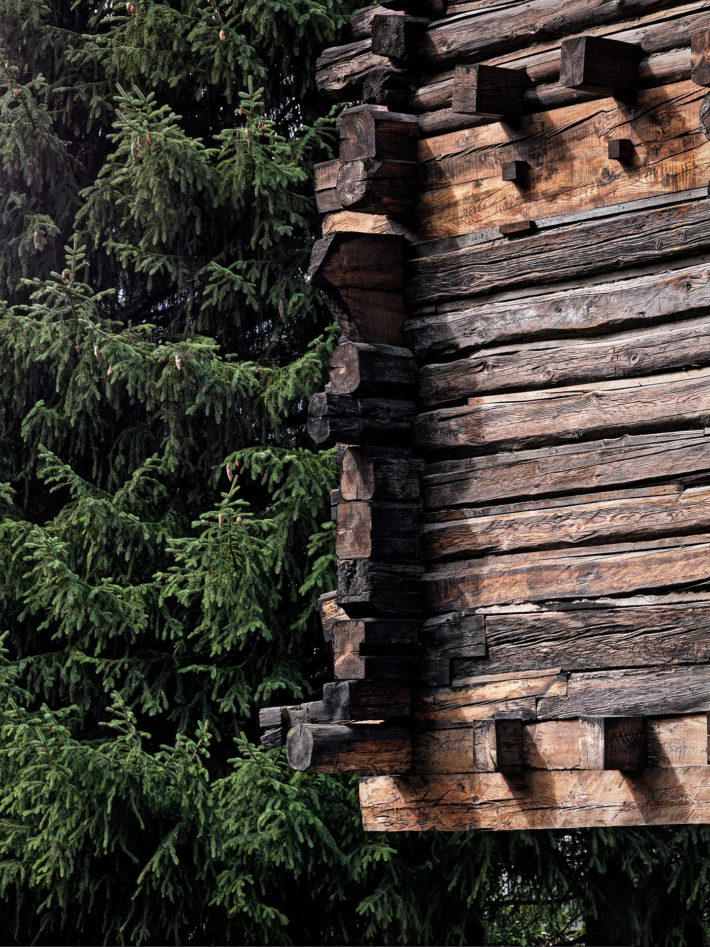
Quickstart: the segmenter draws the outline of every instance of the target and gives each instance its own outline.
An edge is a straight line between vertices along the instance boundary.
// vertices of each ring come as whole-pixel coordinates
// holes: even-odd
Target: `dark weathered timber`
[[[523,186],[527,183],[529,174],[529,165],[527,161],[522,160],[504,161],[501,166],[501,179],[506,182],[511,182]]]
[[[496,757],[496,771],[513,776],[522,773],[524,766],[523,731],[523,713],[518,713],[498,715],[494,720]]]
[[[284,740],[283,733],[280,727],[279,728],[270,730],[260,737],[260,744],[267,750],[275,749],[284,745]]]
[[[580,769],[613,770],[637,773],[644,769],[647,763],[646,725],[643,717],[580,717]]]
[[[347,617],[338,604],[336,600],[337,596],[337,590],[322,594],[318,599],[318,608],[325,642],[328,642],[332,640],[333,627],[334,623]]]
[[[310,725],[306,724],[295,727],[288,733],[286,747],[287,760],[290,766],[299,771],[371,774],[382,773],[406,773],[411,767],[411,734],[403,728],[384,725],[355,724],[351,725],[337,724]]]
[[[671,587],[681,587],[710,581],[710,535],[692,536],[584,547],[578,550],[558,549],[464,560],[433,568],[422,577],[430,612],[434,614],[486,605],[546,601],[552,593],[560,599],[602,596],[612,591],[616,594]]]
[[[584,443],[438,462],[428,466],[422,484],[424,505],[427,510],[518,497],[539,497],[552,494],[673,478],[705,474],[710,471],[710,438],[702,428],[695,430],[633,435]]]
[[[387,503],[368,500],[342,501],[338,506],[336,536],[336,553],[339,559],[373,558],[383,560],[398,560],[417,559],[420,554],[420,517],[418,504]]]
[[[422,535],[424,556],[428,561],[465,557],[491,552],[508,552],[527,549],[572,546],[710,531],[710,487],[700,487],[684,490],[676,484],[659,487],[568,497],[542,503],[520,503],[500,509],[492,508],[476,511],[461,511],[461,518],[449,519],[439,512],[435,522],[424,526]]]
[[[523,106],[523,94],[530,81],[524,70],[512,70],[499,67],[477,64],[475,65],[460,65],[455,67],[452,100],[452,107],[455,112],[493,118],[514,117],[521,114]]]
[[[561,47],[560,82],[562,86],[603,95],[610,95],[627,102],[635,100],[638,86],[638,65],[643,55],[642,49],[634,45],[602,37],[586,35],[563,40]]]
[[[701,367],[710,364],[710,317],[704,317],[666,325],[643,328],[593,339],[554,340],[486,349],[479,353],[457,361],[423,366],[418,377],[420,403],[426,407],[452,402],[485,392],[542,388],[550,385],[638,376],[655,372]]]
[[[699,124],[702,131],[706,138],[710,139],[710,92],[702,102],[699,115]]]
[[[487,655],[484,618],[463,611],[435,617],[423,623],[420,633],[420,643],[419,680],[424,686],[448,685],[452,682],[453,659],[470,659],[480,661]]]
[[[365,559],[341,560],[338,564],[338,602],[350,617],[363,617],[379,615],[396,617],[419,616],[423,605],[423,594],[421,584],[422,567],[416,564],[400,564],[375,562]]]
[[[407,718],[411,711],[411,688],[407,682],[352,680],[325,684],[323,688],[323,701],[325,711],[329,719],[336,721],[390,720],[399,720]]]
[[[419,303],[441,299],[467,296],[520,285],[537,285],[644,264],[661,258],[665,261],[681,256],[690,257],[710,248],[710,202],[705,199],[637,211],[631,210],[599,220],[583,221],[574,227],[543,230],[520,240],[514,254],[505,242],[434,255],[413,261],[407,267],[407,297]]]
[[[372,21],[371,43],[373,53],[387,57],[397,66],[407,66],[417,55],[420,44],[429,23],[428,18],[405,15],[394,16],[377,14]]]
[[[419,632],[419,622],[411,620],[397,620],[377,618],[367,618],[363,619],[349,619],[337,622],[334,626],[333,633],[334,650],[342,652],[350,651],[364,655],[384,655],[402,653],[414,653],[418,642]]]
[[[338,452],[338,457],[341,474],[341,492],[344,500],[365,500],[414,502],[420,497],[420,477],[423,470],[423,461],[413,458],[411,451],[405,448],[395,448],[368,446],[361,447],[341,445]]]
[[[309,405],[308,429],[313,440],[319,445],[333,446],[338,442],[353,444],[364,443],[405,443],[410,437],[412,424],[416,413],[414,404],[403,400],[387,398],[356,398],[348,396],[322,392],[314,395]]]
[[[365,102],[385,106],[392,109],[402,109],[408,107],[412,96],[413,87],[407,74],[391,69],[374,69],[365,76],[362,85],[362,97]]]
[[[330,494],[331,522],[337,522],[337,516],[338,506],[342,501],[342,496],[339,489],[331,489]]]
[[[320,213],[325,214],[339,211],[343,208],[336,192],[337,179],[340,163],[338,159],[334,159],[314,165],[316,205]]]
[[[533,233],[537,230],[537,226],[535,222],[531,220],[519,220],[501,224],[498,229],[501,236],[508,238],[514,238],[527,236]]]
[[[486,658],[454,656],[453,677],[460,678],[501,673],[511,669],[528,671],[540,666],[558,666],[574,670],[672,665],[677,663],[702,664],[710,661],[710,602],[671,603],[661,598],[648,597],[596,602],[578,603],[575,607],[547,604],[540,608],[530,606],[478,616],[485,627],[483,634],[487,651]],[[472,649],[478,646],[482,633],[477,630],[468,635],[451,636],[452,645],[462,649],[469,643]]]
[[[630,164],[634,156],[634,146],[632,141],[627,138],[618,138],[609,140],[607,151],[609,159],[618,161],[622,164]]]
[[[382,14],[395,16],[399,15],[397,10],[389,10],[386,6],[379,4],[364,7],[356,10],[351,19],[351,28],[352,36],[354,40],[366,38],[371,35],[372,22],[375,16]]]
[[[397,218],[407,217],[411,211],[418,189],[418,168],[415,162],[395,161],[367,158],[341,163],[338,171],[335,194],[341,208],[388,215]]]
[[[601,382],[513,394],[490,395],[470,399],[467,406],[441,409],[418,416],[414,431],[414,442],[420,450],[428,452],[444,449],[473,449],[477,447],[497,445],[506,446],[532,444],[535,440],[556,442],[578,438],[583,431],[589,437],[597,434],[666,427],[710,419],[710,369],[704,368],[681,373]]]
[[[347,162],[371,158],[382,160],[413,162],[417,160],[417,144],[419,136],[418,122],[414,116],[390,111],[368,105],[363,105],[347,109],[340,114],[337,123],[340,138],[339,155],[341,161]]]
[[[360,781],[360,801],[365,831],[470,831],[476,829],[499,831],[545,829],[570,829],[595,826],[616,828],[620,826],[707,823],[710,819],[710,784],[706,766],[682,766],[672,769],[646,769],[642,773],[625,776],[617,771],[576,770],[529,772],[523,787],[502,773],[489,773],[399,777],[381,776]]]
[[[662,319],[673,321],[682,314],[688,317],[703,314],[710,305],[710,264],[703,262],[660,272],[655,271],[629,277],[617,276],[604,282],[594,281],[585,285],[573,284],[534,294],[527,290],[523,296],[508,294],[482,301],[471,307],[444,310],[410,319],[404,326],[409,346],[419,358],[429,360],[439,355],[448,355],[487,345],[520,340],[526,343],[541,337],[559,339],[587,332],[609,331],[624,326],[643,326]],[[563,354],[558,348],[551,363]]]
[[[691,36],[691,77],[694,82],[701,86],[710,86],[710,30],[695,31]]]
[[[280,706],[265,708],[259,711],[259,726],[263,728],[281,726],[284,713],[294,722],[289,724],[289,728],[297,722],[323,722],[327,719],[322,700],[295,705]]]
[[[336,347],[330,359],[330,377],[333,393],[341,395],[404,397],[411,397],[415,386],[417,367],[415,359],[409,350],[401,347],[374,345],[365,343],[345,342]]]
[[[341,100],[345,97],[342,93],[356,92],[367,75],[374,70],[392,69],[393,65],[388,58],[374,54],[371,47],[371,41],[369,37],[342,46],[326,49],[316,60],[316,85],[321,93]]]

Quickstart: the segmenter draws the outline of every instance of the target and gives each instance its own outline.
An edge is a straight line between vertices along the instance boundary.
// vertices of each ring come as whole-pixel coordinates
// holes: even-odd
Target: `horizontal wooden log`
[[[339,559],[373,558],[383,560],[417,559],[421,551],[419,531],[420,518],[418,505],[357,500],[341,502],[337,508],[336,553]]]
[[[377,618],[343,620],[336,623],[333,630],[333,643],[334,653],[350,653],[360,656],[395,656],[399,654],[415,654],[418,641],[419,622],[411,620],[390,620]]]
[[[325,392],[314,394],[309,405],[308,427],[310,435],[316,444],[332,446],[339,441],[347,444],[370,443],[406,443],[410,438],[416,410],[412,402],[389,398],[357,398]]]
[[[487,654],[484,619],[468,612],[455,612],[429,619],[423,623],[420,634],[421,643],[418,674],[420,682],[426,686],[449,685],[452,680],[453,659],[462,659],[482,663]]]
[[[349,726],[342,724],[305,725],[292,728],[287,737],[286,752],[289,765],[295,770],[326,773],[406,773],[411,767],[411,734],[402,728],[380,725],[354,724]]]
[[[515,671],[531,671],[542,666],[562,667],[569,671],[710,663],[710,600],[675,601],[663,596],[640,596],[633,598],[571,603],[546,603],[541,606],[529,605],[506,609],[492,609],[476,615],[477,625],[455,629],[442,624],[431,646],[451,655],[454,680]],[[430,625],[428,621],[422,629],[422,641],[427,643]]]
[[[599,717],[582,717],[579,722],[580,742],[580,768],[595,770],[617,770],[629,773],[637,773],[644,769],[647,762],[646,729],[644,717]]]
[[[413,91],[413,85],[408,75],[400,70],[378,68],[368,72],[362,83],[361,97],[365,102],[387,107],[391,109],[404,109],[409,107]]]
[[[301,723],[324,723],[329,719],[325,713],[323,701],[314,701],[303,704],[288,706],[264,708],[259,713],[259,726],[263,728],[275,728],[262,736],[261,741],[262,745],[269,749],[285,745],[288,730]]]
[[[699,119],[699,124],[702,131],[706,138],[710,139],[710,93],[703,100],[700,108]]]
[[[710,535],[701,535],[605,546],[589,546],[578,550],[558,549],[474,559],[443,565],[424,574],[423,582],[430,611],[436,613],[487,605],[543,601],[554,595],[558,598],[580,598],[629,593],[644,589],[671,588],[710,581]]]
[[[527,343],[542,337],[559,340],[584,333],[608,331],[627,326],[647,327],[651,323],[662,320],[674,321],[680,316],[690,317],[703,314],[710,303],[710,263],[704,261],[659,272],[658,268],[638,275],[612,276],[603,281],[595,280],[564,285],[553,290],[534,293],[528,290],[484,300],[472,307],[445,309],[410,319],[404,327],[409,346],[419,358],[430,361],[438,355],[445,356],[484,346],[523,340]],[[561,349],[554,348],[555,357],[562,357]]]
[[[410,351],[401,347],[376,345],[366,343],[344,342],[336,347],[330,358],[330,377],[333,393],[339,395],[407,397],[412,395],[416,381],[417,364]]]
[[[407,297],[420,303],[441,299],[467,296],[520,285],[539,285],[571,278],[580,278],[604,271],[648,263],[652,260],[692,256],[710,248],[710,203],[705,199],[635,211],[632,204],[626,211],[600,220],[581,221],[577,227],[543,230],[519,241],[515,253],[511,253],[507,243],[492,243],[429,256],[413,261],[407,268]]]
[[[446,520],[439,512],[436,522],[424,525],[422,535],[424,555],[428,561],[465,557],[490,552],[509,552],[526,549],[574,546],[610,541],[620,541],[710,530],[710,487],[700,487],[684,490],[677,485],[670,485],[563,498],[531,504],[525,503],[479,511],[463,511],[460,518]]]
[[[472,726],[430,731],[415,731],[413,735],[413,770],[419,775],[482,772],[494,772],[486,738],[491,732],[491,721],[474,721]],[[647,766],[653,768],[706,765],[708,757],[708,720],[707,713],[672,717],[644,717]],[[523,747],[522,764],[524,770],[577,770],[581,769],[580,744],[580,721],[571,720],[525,721],[523,727]]]
[[[635,99],[638,85],[637,76],[638,65],[643,53],[639,47],[616,40],[592,36],[579,36],[562,41],[561,49],[560,84],[566,87],[604,95],[611,95],[623,101],[629,102]]]
[[[322,594],[318,599],[318,607],[324,639],[327,642],[332,641],[333,627],[335,622],[345,619],[347,617],[337,602],[337,590]]]
[[[318,211],[323,214],[340,211],[342,207],[336,191],[337,179],[340,163],[338,159],[327,161],[314,165],[315,189],[315,194]]]
[[[316,85],[321,94],[342,100],[350,92],[356,92],[368,74],[374,70],[391,69],[393,65],[390,59],[373,53],[371,45],[371,39],[367,37],[342,46],[327,48],[316,60]]]
[[[603,380],[636,376],[675,369],[701,367],[710,364],[710,316],[615,334],[596,339],[556,340],[488,349],[467,358],[445,363],[423,366],[418,377],[420,403],[426,407],[458,401],[479,393],[528,389],[591,380]]]
[[[367,158],[346,162],[341,161],[335,185],[335,198],[340,207],[355,210],[365,210],[372,213],[390,215],[395,218],[408,216],[413,206],[418,189],[418,168],[415,162],[383,160],[376,158]]]
[[[399,15],[398,10],[391,10],[379,3],[378,4],[362,7],[354,12],[351,19],[351,31],[353,39],[362,39],[371,36],[372,22],[375,16],[380,15],[390,15],[395,16]]]
[[[691,75],[692,81],[701,86],[710,86],[710,30],[706,30],[695,31],[691,36]]]
[[[524,786],[508,781],[504,773],[487,773],[473,775],[382,777],[365,779],[360,784],[360,800],[365,831],[439,831],[565,829],[591,827],[707,823],[710,819],[710,782],[707,777],[707,766],[667,769],[647,769],[640,775],[623,776],[616,771],[533,772],[528,775]]]
[[[417,674],[417,659],[415,655],[344,655],[334,662],[335,677],[342,679],[357,679],[373,681],[389,681],[408,682],[414,680]],[[350,665],[351,672],[348,676],[346,665]]]
[[[338,564],[338,602],[350,617],[386,616],[401,617],[420,615],[423,604],[423,593],[421,585],[422,567],[415,563],[407,564],[381,563],[363,559],[340,560]]]
[[[350,232],[356,233],[404,236],[410,239],[414,238],[405,223],[390,216],[362,211],[343,210],[329,214],[322,220],[322,232],[324,236],[336,233]]]
[[[372,21],[372,50],[374,54],[388,57],[396,66],[406,66],[417,57],[420,44],[429,23],[429,19],[422,17],[414,17],[408,14],[396,16],[377,14]]]
[[[412,502],[418,500],[420,493],[420,477],[423,470],[423,461],[413,458],[411,451],[405,448],[376,447],[367,445],[362,447],[346,446],[339,448],[338,456],[341,474],[340,488],[344,500],[363,500]]]
[[[691,479],[710,470],[710,437],[701,429],[625,436],[606,440],[437,462],[428,465],[422,483],[424,508],[429,510],[467,504],[477,504],[518,497],[539,497],[557,493],[581,491],[593,487],[611,487],[669,478]]]
[[[523,106],[523,94],[529,83],[528,75],[522,70],[513,70],[480,64],[455,66],[452,99],[452,109],[457,112],[493,118],[515,117],[521,114]]]
[[[330,720],[336,721],[397,720],[408,718],[411,711],[411,688],[408,682],[352,680],[325,684],[323,688],[323,700],[325,712]]]
[[[496,445],[531,445],[536,441],[557,442],[579,438],[582,433],[588,436],[657,429],[710,419],[710,369],[704,368],[681,373],[592,383],[528,392],[485,396],[469,399],[468,406],[438,409],[418,416],[414,428],[414,442],[419,450],[428,452],[445,449],[468,449]]]
[[[367,105],[347,109],[341,113],[337,121],[339,136],[339,156],[341,161],[346,162],[370,159],[413,162],[417,160],[417,144],[419,136],[418,123],[415,117],[401,113],[397,113]]]

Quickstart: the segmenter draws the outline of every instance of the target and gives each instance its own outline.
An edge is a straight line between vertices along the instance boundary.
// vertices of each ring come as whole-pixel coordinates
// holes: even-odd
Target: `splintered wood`
[[[316,444],[336,447],[341,482],[331,496],[339,588],[319,599],[324,637],[333,653],[333,681],[315,699],[261,711],[265,748],[284,746],[291,766],[302,771],[358,773],[364,825],[369,830],[513,830],[710,822],[710,93],[710,12],[703,0],[524,0],[401,0],[363,8],[353,16],[352,41],[324,52],[316,65],[319,88],[336,99],[362,102],[340,114],[338,156],[315,167],[315,193],[324,233],[314,248],[308,277],[322,292],[343,333],[330,361],[330,383],[309,405],[309,429]]]

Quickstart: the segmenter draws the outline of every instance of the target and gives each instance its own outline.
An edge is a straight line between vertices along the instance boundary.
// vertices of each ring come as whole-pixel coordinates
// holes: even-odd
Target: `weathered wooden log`
[[[419,632],[419,622],[411,620],[397,620],[377,618],[365,618],[363,619],[349,619],[338,621],[333,628],[334,649],[343,652],[349,651],[366,655],[384,655],[402,653],[414,653],[417,647]]]
[[[335,196],[341,207],[357,210],[365,210],[371,213],[390,215],[395,218],[407,217],[412,209],[418,189],[418,168],[415,162],[384,160],[376,158],[365,158],[341,163],[338,172],[335,191]]]
[[[309,406],[308,429],[313,440],[319,445],[331,446],[338,442],[353,444],[365,442],[374,443],[406,443],[410,438],[416,410],[412,402],[389,398],[355,398],[348,395],[341,395],[323,392],[315,394],[311,399]]]
[[[324,638],[326,642],[332,641],[333,629],[334,623],[338,621],[343,620],[347,617],[336,601],[337,597],[337,590],[322,594],[318,599],[318,606]]]
[[[423,461],[413,458],[411,450],[404,448],[376,447],[368,445],[361,447],[343,445],[339,449],[338,457],[341,471],[341,492],[344,500],[364,500],[412,502],[418,500],[420,493],[420,477],[423,470]]]
[[[385,68],[377,68],[368,72],[362,83],[362,98],[367,103],[386,106],[392,109],[402,109],[408,107],[412,98],[413,87],[410,79],[406,73]]]
[[[417,659],[415,655],[355,655],[351,654],[347,656],[343,655],[334,664],[336,678],[347,680],[348,678],[375,681],[396,681],[407,682],[416,678],[417,664]],[[346,674],[349,668],[355,673]]]
[[[408,298],[420,304],[450,298],[471,296],[497,289],[557,282],[648,263],[653,260],[695,256],[710,247],[710,203],[704,199],[675,203],[672,197],[667,205],[637,210],[633,204],[601,220],[581,220],[577,226],[543,229],[519,242],[516,252],[512,255],[507,242],[468,247],[451,252],[436,253],[408,263],[406,287]]]
[[[448,355],[485,345],[520,340],[527,342],[541,336],[556,338],[604,329],[608,331],[626,325],[643,326],[644,322],[659,321],[675,322],[682,313],[687,317],[703,313],[710,304],[710,264],[704,262],[668,271],[655,271],[629,277],[616,276],[604,282],[597,280],[578,283],[532,296],[524,290],[525,296],[482,302],[471,308],[436,311],[435,315],[412,318],[405,325],[408,344],[419,358],[430,361],[438,355]],[[552,357],[547,360],[548,371],[558,359],[563,357],[562,346],[553,340]],[[419,376],[422,387],[428,368],[422,368]]]
[[[704,486],[684,490],[677,483],[612,492],[572,496],[545,501],[527,502],[472,511],[462,510],[453,520],[438,512],[435,522],[424,525],[422,535],[424,556],[427,561],[461,558],[492,552],[506,552],[549,547],[577,546],[613,541],[624,541],[710,530],[710,487]]]
[[[623,436],[612,439],[439,462],[429,465],[423,481],[423,499],[426,510],[517,497],[546,495],[561,492],[579,492],[594,486],[599,488],[674,477],[692,481],[692,476],[710,471],[710,438],[703,428],[693,430]]]
[[[530,82],[524,70],[512,70],[499,67],[477,64],[475,65],[460,65],[455,68],[452,98],[452,108],[456,112],[494,118],[515,117],[521,114],[523,106],[523,94]]]
[[[414,436],[417,447],[423,451],[462,448],[471,450],[477,447],[495,445],[507,446],[532,444],[535,440],[553,442],[575,439],[584,431],[588,436],[675,426],[700,421],[710,416],[710,369],[704,368],[681,373],[593,383],[522,393],[513,398],[505,395],[489,395],[470,399],[465,407],[444,408],[421,415],[417,419]]]
[[[640,48],[631,44],[596,36],[587,35],[564,40],[561,45],[560,84],[566,87],[604,95],[611,95],[623,101],[634,101],[638,86],[638,66],[643,54]]]
[[[624,772],[638,773],[645,768],[647,762],[646,729],[644,717],[580,717],[580,768],[596,770],[618,770]]]
[[[419,506],[415,504],[387,503],[368,500],[342,501],[337,509],[336,552],[339,559],[374,558],[380,560],[396,560],[417,559],[421,551],[419,531],[420,521]]]
[[[371,30],[372,44],[372,50],[374,54],[388,57],[396,66],[407,66],[417,56],[422,38],[430,21],[423,17],[415,17],[406,14],[394,16],[377,14],[373,17]]]
[[[316,60],[316,86],[322,94],[342,100],[343,93],[356,92],[370,71],[391,69],[393,65],[387,57],[375,55],[372,51],[370,38],[363,38],[342,46],[327,48]]]
[[[338,159],[334,159],[314,165],[315,191],[317,208],[321,214],[336,212],[342,209],[336,190],[337,178],[340,163]]]
[[[692,81],[701,86],[710,86],[710,30],[702,30],[693,33],[691,36],[691,75]]]
[[[363,617],[378,615],[399,617],[420,615],[423,605],[423,594],[421,583],[422,567],[416,563],[404,564],[382,563],[364,559],[340,560],[338,564],[338,602],[350,617]]]
[[[261,737],[261,743],[265,748],[270,749],[285,745],[288,730],[301,723],[321,723],[329,721],[324,711],[323,701],[314,701],[298,705],[264,708],[259,713],[259,726],[263,728],[277,728],[272,729]]]
[[[261,736],[260,741],[261,746],[266,750],[276,749],[284,745],[285,742],[281,728],[271,730]]]
[[[412,354],[407,348],[351,342],[344,342],[337,346],[331,355],[330,364],[330,377],[333,393],[339,395],[370,396],[374,395],[406,398],[412,396],[416,380],[417,364]]]
[[[401,15],[398,10],[390,10],[384,5],[379,3],[377,4],[364,7],[356,10],[351,19],[351,30],[353,39],[362,39],[371,36],[373,17],[380,15],[387,15],[396,16]]]
[[[426,407],[455,402],[478,393],[546,387],[550,385],[638,376],[654,372],[699,367],[710,364],[710,317],[703,317],[671,324],[639,329],[592,339],[551,340],[520,345],[486,349],[465,359],[422,367],[418,377],[420,403]]]
[[[378,160],[416,162],[419,133],[418,122],[414,116],[390,111],[368,105],[362,105],[347,109],[340,114],[337,122],[340,140],[339,155],[341,161],[348,162],[373,158]]]
[[[411,767],[411,734],[403,728],[381,725],[354,724],[349,726],[342,724],[306,725],[295,726],[288,734],[286,746],[287,759],[290,766],[299,771],[371,774],[369,773],[406,773]]]
[[[360,801],[365,831],[421,831],[426,830],[469,831],[475,829],[498,830],[565,829],[600,826],[707,823],[710,819],[710,784],[707,778],[707,765],[670,769],[647,769],[640,775],[623,776],[616,771],[531,772],[528,776],[524,790],[515,782],[509,783],[504,773],[493,773],[398,777],[383,776],[366,779],[360,782]]]
[[[323,700],[325,712],[330,720],[337,721],[392,720],[401,720],[409,717],[411,710],[411,688],[408,682],[352,680],[325,684],[323,688]]]
[[[487,654],[484,619],[478,616],[464,611],[434,617],[424,622],[420,632],[420,653],[418,674],[420,682],[425,686],[450,685],[453,678],[453,659],[477,659],[480,664]]]
[[[700,107],[699,120],[700,128],[706,138],[710,139],[710,93],[704,99]]]
[[[688,537],[661,538],[650,541],[584,547],[578,550],[557,549],[466,560],[433,568],[422,577],[429,608],[433,614],[488,605],[542,601],[548,600],[553,589],[558,598],[600,597],[613,590],[615,594],[631,593],[640,590],[679,587],[710,581],[710,535],[700,534]],[[341,603],[348,612],[348,607],[341,598]]]

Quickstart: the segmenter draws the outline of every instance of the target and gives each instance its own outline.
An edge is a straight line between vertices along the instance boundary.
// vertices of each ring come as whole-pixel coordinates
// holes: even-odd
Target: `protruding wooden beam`
[[[413,89],[411,81],[405,72],[379,68],[371,71],[365,76],[362,86],[362,97],[366,103],[385,106],[394,109],[408,108],[410,102]]]
[[[643,717],[582,717],[579,722],[580,730],[580,765],[581,769],[606,770],[620,770],[626,772],[640,772],[646,765],[647,754],[646,743],[646,725]]]
[[[338,602],[350,617],[364,617],[378,615],[398,617],[411,616],[417,617],[421,614],[424,604],[421,581],[422,567],[417,563],[405,564],[382,563],[364,559],[340,560],[338,567]]]
[[[524,746],[523,739],[524,715],[520,712],[512,712],[499,715],[492,719],[473,721],[473,770],[479,772],[499,772],[512,776],[520,775],[524,768]]]
[[[370,213],[390,215],[396,218],[407,216],[411,211],[418,189],[418,167],[415,162],[411,162],[367,158],[341,163],[338,172],[336,186],[336,196],[341,207],[356,210],[365,210]]]
[[[415,504],[385,503],[370,500],[342,501],[337,507],[336,552],[339,559],[372,558],[390,560],[397,560],[418,558],[420,554],[419,506]]]
[[[329,719],[325,713],[323,700],[309,702],[298,705],[263,708],[259,713],[259,727],[264,728],[276,728],[270,730],[261,737],[261,744],[268,749],[285,745],[288,730],[299,724],[306,723],[325,723]]]
[[[347,617],[342,609],[337,603],[337,590],[322,594],[318,599],[318,606],[322,627],[324,639],[327,643],[332,640],[333,625],[337,621],[346,619]]]
[[[524,90],[529,86],[529,79],[525,71],[485,65],[457,65],[454,74],[452,109],[455,112],[493,118],[514,118],[522,113]]]
[[[413,116],[367,105],[362,105],[347,109],[340,114],[337,123],[340,139],[340,160],[344,162],[374,158],[381,160],[417,161],[416,149],[419,136],[419,127],[417,119]]]
[[[638,86],[638,65],[643,53],[639,46],[596,36],[579,36],[562,41],[561,49],[560,84],[565,87],[615,97],[624,101],[634,100]]]
[[[707,95],[701,104],[699,115],[699,122],[700,128],[706,137],[706,138],[710,139],[710,94]]]
[[[337,346],[331,355],[330,364],[330,376],[333,394],[364,396],[375,395],[397,397],[410,397],[415,386],[417,366],[412,354],[407,348],[351,342],[344,342]]]
[[[351,725],[337,724],[309,725],[305,724],[294,727],[288,732],[286,747],[287,759],[290,766],[298,771],[370,774],[404,774],[411,768],[411,735],[405,728],[382,725],[355,724]]]
[[[697,84],[701,86],[710,86],[710,30],[702,30],[691,35],[691,79]]]
[[[409,680],[414,677],[416,657],[414,653],[417,637],[417,623],[413,621],[403,621],[376,619],[354,619],[337,622],[334,627],[333,638],[334,672],[337,679]]]
[[[608,156],[610,160],[615,160],[623,164],[628,164],[632,161],[634,153],[633,142],[629,139],[613,139],[608,142]]]
[[[484,618],[471,612],[459,611],[435,617],[425,621],[420,632],[420,649],[419,680],[426,686],[449,686],[452,681],[453,666],[451,662],[455,659],[484,659],[487,653]]]
[[[529,173],[529,165],[527,161],[517,160],[502,163],[501,169],[501,179],[505,182],[511,182],[521,186],[527,185]]]
[[[416,56],[423,36],[429,23],[427,18],[404,15],[375,15],[372,22],[372,50],[374,54],[389,57],[397,66],[405,66]]]
[[[328,683],[323,686],[323,697],[324,709],[328,719],[335,721],[394,720],[408,718],[411,711],[411,688],[408,682],[351,680]]]
[[[402,448],[366,446],[360,447],[343,445],[339,450],[338,458],[341,471],[341,492],[344,500],[373,500],[414,502],[420,495],[420,477],[423,470],[423,462],[412,457],[411,449]]]
[[[536,226],[534,221],[528,220],[514,221],[500,225],[499,230],[500,234],[507,238],[513,238],[531,235],[537,230]]]
[[[324,214],[341,211],[342,207],[336,191],[337,179],[340,163],[338,159],[319,163],[314,166],[316,204],[320,214]]]
[[[357,399],[350,396],[323,392],[313,395],[309,405],[308,430],[316,444],[332,446],[339,442],[350,444],[366,443],[405,443],[410,437],[416,409],[412,402],[388,398],[369,398]]]

